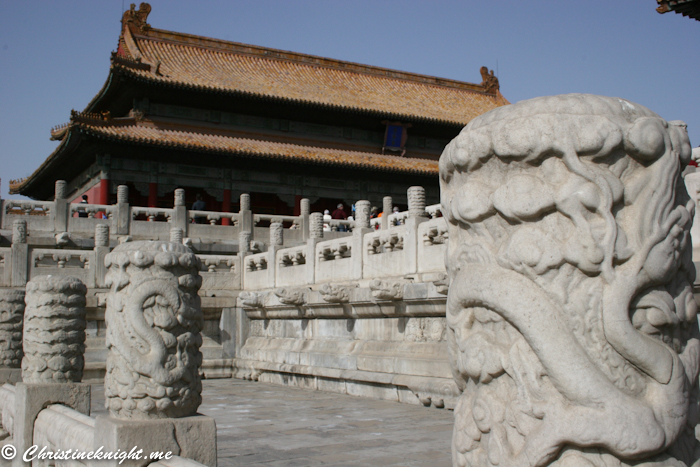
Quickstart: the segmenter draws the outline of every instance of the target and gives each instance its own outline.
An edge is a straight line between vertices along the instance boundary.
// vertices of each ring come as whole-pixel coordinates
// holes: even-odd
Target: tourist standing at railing
[[[337,209],[333,211],[332,215],[331,213],[331,218],[337,220],[345,220],[347,219],[347,215],[344,210],[344,207],[342,203],[341,203],[337,205]],[[340,231],[344,232],[347,230],[345,225],[340,225],[338,229]]]
[[[88,216],[88,212],[83,207],[83,209],[79,211],[78,216],[81,217],[87,218]],[[81,202],[78,204],[88,204],[88,196],[83,194]]]
[[[395,216],[393,220],[389,219],[390,225],[392,225],[392,221],[394,225],[400,225],[404,224],[404,220],[400,217],[397,215],[401,212],[399,207],[397,206],[393,206],[392,215],[396,215]]]
[[[337,209],[332,212],[331,217],[332,219],[341,220],[346,220],[347,218],[347,214],[345,213],[343,204],[342,203],[337,205]]]
[[[201,194],[197,193],[196,196],[196,201],[193,203],[192,208],[193,211],[204,211],[206,208],[206,204],[203,200]],[[194,222],[200,224],[204,224],[206,219],[205,217],[201,216],[194,216]]]
[[[381,212],[380,214],[377,206],[373,206],[371,209],[370,214],[370,219],[377,219],[381,216]],[[380,222],[379,224],[378,222],[374,224],[374,229],[377,230],[380,228]]]
[[[331,230],[329,221],[330,222],[332,220],[329,209],[325,209],[323,215],[323,230],[325,231],[329,231]]]

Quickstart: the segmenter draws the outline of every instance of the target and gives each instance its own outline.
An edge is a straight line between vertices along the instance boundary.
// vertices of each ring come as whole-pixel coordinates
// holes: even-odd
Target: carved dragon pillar
[[[681,175],[692,154],[684,123],[666,121],[642,106],[617,98],[573,94],[534,99],[499,108],[473,120],[446,148],[440,160],[441,203],[450,230],[447,263],[450,283],[447,307],[449,351],[454,377],[463,392],[454,413],[453,458],[455,466],[561,467],[692,466],[700,456],[700,446],[694,434],[698,419],[698,370],[700,355],[697,309],[691,286],[695,278],[689,230],[695,207],[686,192]]]
[[[112,417],[119,419],[153,419],[186,417],[195,414],[201,402],[201,382],[198,370],[202,361],[201,351],[203,317],[198,293],[201,283],[199,259],[183,244],[155,241],[151,242],[129,242],[118,246],[104,259],[109,271],[105,280],[110,289],[107,299],[106,315],[108,356],[106,365],[105,388],[106,405]]]

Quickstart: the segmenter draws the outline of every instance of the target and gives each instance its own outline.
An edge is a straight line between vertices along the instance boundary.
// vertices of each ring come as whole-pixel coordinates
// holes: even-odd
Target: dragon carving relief
[[[183,244],[154,241],[150,242],[133,242],[121,244],[105,257],[105,263],[109,270],[105,281],[109,287],[106,312],[108,357],[105,384],[106,405],[113,417],[125,419],[178,418],[195,414],[201,402],[201,382],[199,372],[202,360],[201,354],[203,317],[198,291],[201,286],[200,260]]]
[[[447,262],[450,285],[447,303],[448,349],[455,379],[462,392],[456,408],[452,445],[454,466],[564,467],[661,466],[691,466],[700,456],[700,447],[694,431],[698,421],[698,376],[700,344],[692,286],[695,277],[689,232],[695,208],[686,191],[680,174],[692,155],[684,123],[667,122],[646,108],[621,99],[573,94],[533,99],[496,109],[473,120],[446,148],[440,160],[441,205],[450,230]]]
[[[351,288],[355,288],[359,285],[355,283],[356,284],[342,285],[324,284],[320,287],[319,291],[324,301],[331,303],[346,303],[350,301],[350,292]]]

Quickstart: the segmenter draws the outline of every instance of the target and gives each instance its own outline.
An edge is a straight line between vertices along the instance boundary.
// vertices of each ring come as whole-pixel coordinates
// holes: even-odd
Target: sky
[[[673,13],[657,14],[655,0],[577,1],[473,0],[344,0],[225,0],[217,1],[151,0],[152,10],[147,22],[158,28],[476,83],[481,83],[479,68],[485,65],[497,73],[502,94],[512,103],[539,96],[578,92],[620,97],[646,106],[668,120],[685,120],[693,147],[700,145],[700,22]],[[0,197],[20,198],[8,195],[9,180],[30,176],[58,145],[49,139],[51,127],[68,122],[71,109],[82,110],[102,87],[108,75],[110,53],[117,48],[122,11],[130,4],[121,0],[24,1],[0,0]]]

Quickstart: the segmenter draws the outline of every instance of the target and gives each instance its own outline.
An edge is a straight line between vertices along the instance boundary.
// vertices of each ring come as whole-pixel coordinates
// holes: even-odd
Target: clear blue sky
[[[512,102],[544,95],[578,92],[621,97],[649,107],[666,119],[687,121],[692,145],[700,145],[700,23],[673,13],[658,15],[655,0],[578,1],[466,0],[403,1],[385,0],[296,0],[204,1],[151,0],[152,10],[148,20],[153,27],[479,83],[482,64],[498,71],[502,94]],[[70,109],[82,110],[107,79],[110,53],[116,49],[122,10],[130,5],[122,0],[72,1],[0,0],[0,160],[1,196],[6,199],[9,180],[30,175],[58,145],[49,140],[50,127],[69,121]]]

